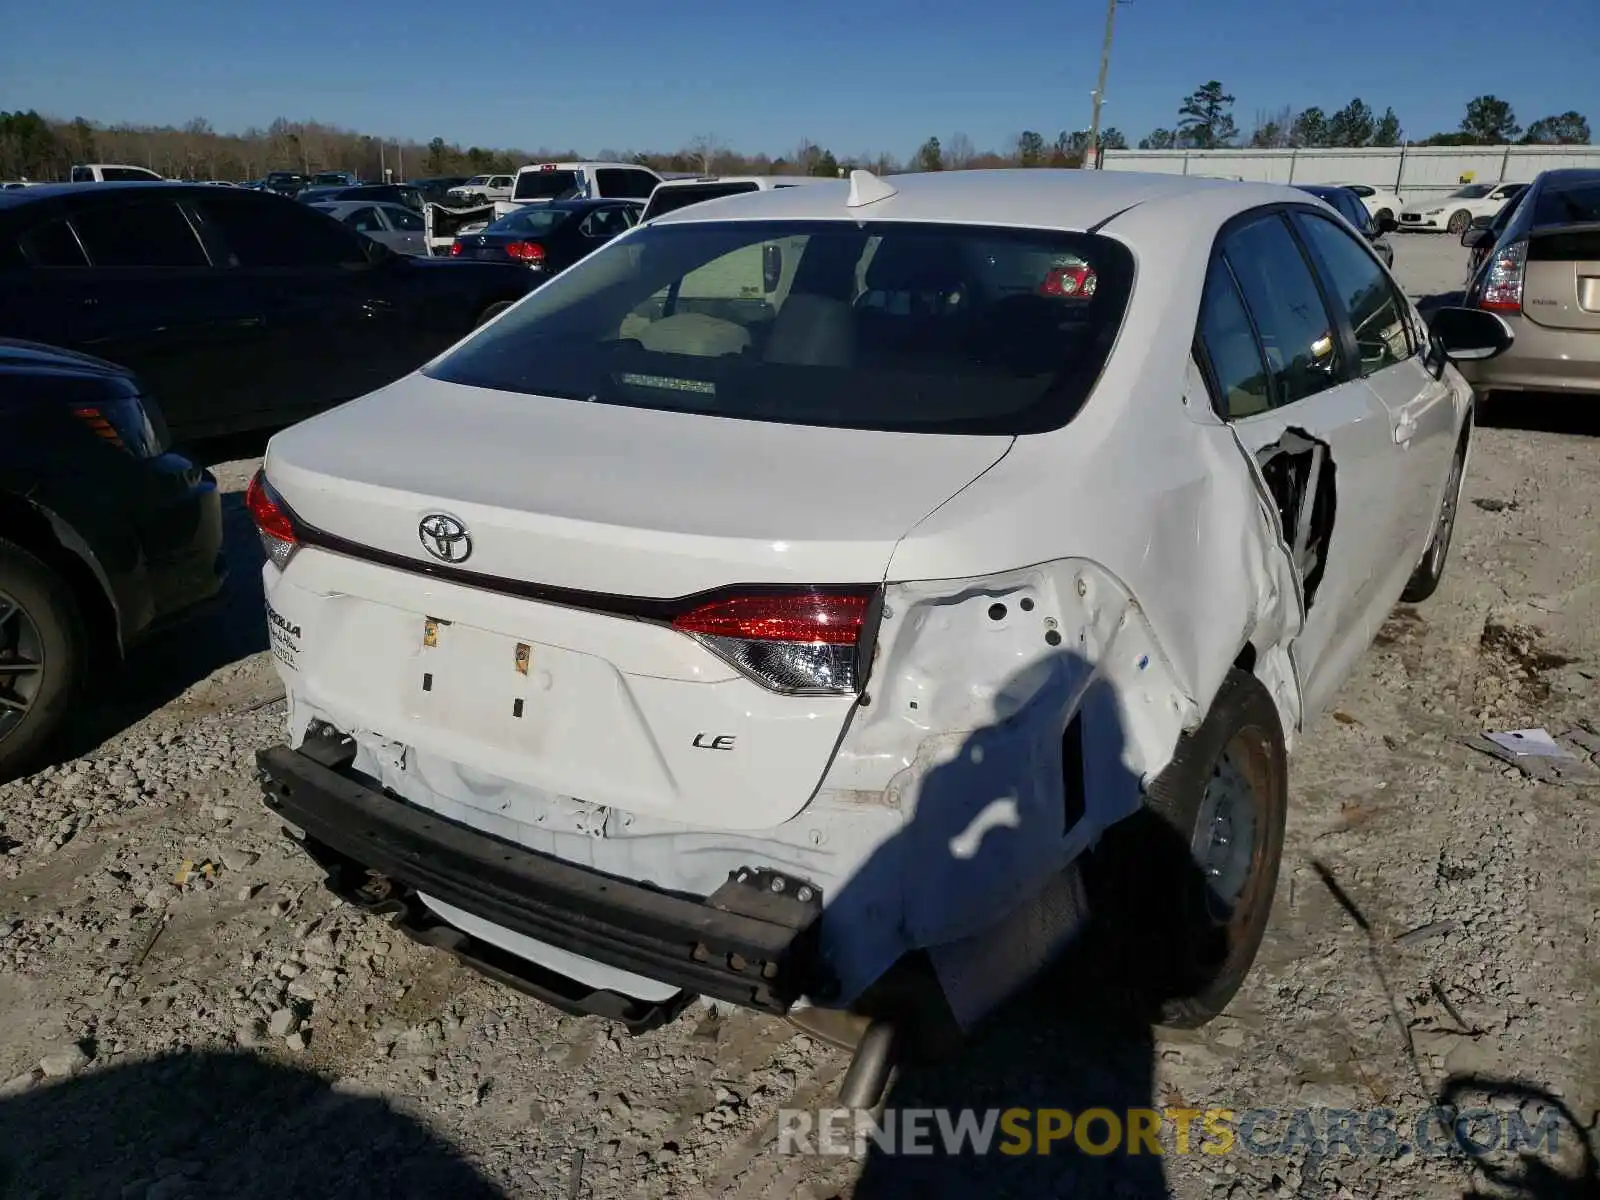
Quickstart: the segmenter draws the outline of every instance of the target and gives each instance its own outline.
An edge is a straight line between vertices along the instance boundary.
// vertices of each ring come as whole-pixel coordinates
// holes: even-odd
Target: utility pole
[[[1096,162],[1100,128],[1101,110],[1103,104],[1113,38],[1116,7],[1123,0],[1107,0],[1105,31],[1097,85],[1094,92],[1091,123],[1085,148],[1084,162],[1087,166]]]

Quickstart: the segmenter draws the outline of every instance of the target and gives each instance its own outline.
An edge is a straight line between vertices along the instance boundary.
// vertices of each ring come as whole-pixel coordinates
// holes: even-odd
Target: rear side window
[[[1320,216],[1300,211],[1294,219],[1321,266],[1323,279],[1328,291],[1339,298],[1350,318],[1360,356],[1360,372],[1364,378],[1407,359],[1412,351],[1403,314],[1405,309],[1390,280],[1366,249],[1343,230]]]
[[[558,276],[501,319],[426,370],[434,378],[512,392],[752,420],[845,428],[1012,435],[1053,429],[1070,421],[1090,395],[1114,343],[1132,289],[1133,258],[1123,245],[1097,236],[958,225],[834,222],[714,222],[644,227]]]
[[[117,167],[108,167],[103,169],[103,177],[105,181],[111,182],[134,181],[158,181],[161,177],[153,172],[135,168]]]
[[[173,202],[148,202],[102,207],[75,214],[71,219],[84,249],[95,266],[128,268],[149,267],[186,268],[209,266],[206,254],[183,212]]]
[[[1215,400],[1221,417],[1232,420],[1252,416],[1271,407],[1271,398],[1266,366],[1239,289],[1225,258],[1217,256],[1213,260],[1207,276],[1202,303],[1199,336],[1210,371]]]
[[[54,220],[26,232],[20,240],[20,247],[27,262],[34,267],[87,267],[89,263],[73,230],[65,220]]]
[[[395,206],[391,206],[385,209],[385,214],[392,226],[399,230],[409,232],[419,232],[425,228],[423,219],[407,209]]]
[[[382,232],[386,229],[375,207],[367,206],[350,211],[341,219],[344,224],[360,232],[367,233]]]
[[[71,171],[70,181],[74,183],[83,183],[94,182],[95,177],[92,169],[87,167],[73,167]]]
[[[1535,206],[1532,219],[1534,226],[1600,223],[1600,177],[1556,187],[1546,183],[1535,196]]]
[[[262,197],[259,202],[207,198],[197,206],[207,230],[225,244],[227,265],[248,268],[328,268],[367,261],[360,242],[342,228],[338,222],[299,204]]]
[[[1275,405],[1280,406],[1297,402],[1342,382],[1336,328],[1325,307],[1310,267],[1283,219],[1275,213],[1255,220],[1226,234],[1222,247],[1258,333],[1271,378]]]
[[[657,189],[651,196],[646,212],[646,219],[651,219],[696,203],[730,195],[759,191],[758,185],[750,181],[739,182],[698,184]]]
[[[513,198],[520,200],[543,200],[554,199],[575,188],[578,182],[577,173],[571,170],[553,170],[531,170],[522,172],[517,176]]]

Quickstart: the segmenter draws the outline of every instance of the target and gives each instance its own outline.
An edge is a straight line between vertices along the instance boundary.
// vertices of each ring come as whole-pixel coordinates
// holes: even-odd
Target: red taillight
[[[1051,267],[1040,287],[1040,294],[1051,297],[1087,299],[1094,295],[1097,284],[1097,276],[1093,269],[1085,264]]]
[[[116,429],[100,409],[92,407],[79,407],[73,409],[73,414],[89,428],[100,439],[120,449],[124,449],[125,445],[122,438]]]
[[[711,601],[676,618],[672,627],[696,637],[709,649],[765,687],[775,691],[812,694],[845,694],[859,689],[863,674],[861,647],[866,632],[871,596],[867,591],[832,592],[820,590],[788,593],[733,595]]]
[[[512,242],[505,247],[505,251],[510,258],[531,265],[541,265],[545,257],[545,251],[541,244],[525,242]]]
[[[246,507],[258,530],[264,548],[270,560],[281,570],[298,547],[298,539],[291,518],[274,490],[266,480],[262,471],[258,470],[249,482],[246,494]]]
[[[459,256],[463,251],[462,243],[458,240],[452,242],[449,252],[450,256]]]
[[[1522,311],[1523,291],[1528,248],[1526,241],[1519,241],[1508,245],[1493,256],[1486,268],[1477,306],[1483,310],[1518,313]]]

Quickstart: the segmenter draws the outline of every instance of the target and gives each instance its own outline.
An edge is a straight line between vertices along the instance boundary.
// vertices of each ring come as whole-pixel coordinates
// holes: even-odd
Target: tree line
[[[1250,134],[1242,136],[1231,110],[1236,98],[1218,81],[1211,79],[1181,100],[1174,128],[1159,127],[1138,142],[1139,149],[1211,149],[1244,146],[1255,148],[1383,147],[1401,145],[1403,129],[1391,106],[1380,115],[1359,97],[1330,114],[1316,105],[1296,112],[1289,106],[1273,112],[1258,111]],[[1409,141],[1413,145],[1590,144],[1590,129],[1586,117],[1574,110],[1537,119],[1524,130],[1509,103],[1492,95],[1482,95],[1468,101],[1459,129]]]
[[[387,168],[398,178],[505,172],[527,163],[585,157],[572,148],[464,148],[438,136],[428,141],[384,139],[322,122],[282,119],[237,133],[219,133],[204,117],[176,126],[96,123],[81,117],[61,121],[30,111],[0,112],[0,179],[65,180],[73,164],[100,161],[141,165],[170,178],[238,181],[260,177],[272,170],[347,171],[368,179],[379,179]],[[1063,130],[1052,138],[1030,128],[999,149],[978,150],[964,133],[928,138],[904,160],[887,153],[840,154],[808,140],[781,155],[740,153],[705,133],[677,151],[599,150],[593,157],[607,161],[630,161],[667,173],[835,175],[857,165],[880,173],[1018,167],[1078,167],[1089,143],[1087,130]],[[1235,98],[1213,79],[1183,99],[1174,128],[1158,128],[1138,142],[1140,149],[1213,148],[1243,145],[1258,148],[1399,145],[1402,127],[1392,107],[1379,114],[1358,97],[1330,115],[1318,107],[1258,114],[1249,135],[1241,135],[1232,112]],[[1507,102],[1488,94],[1469,101],[1459,129],[1411,142],[1424,145],[1527,144],[1589,144],[1587,119],[1575,110],[1534,120],[1524,131]],[[1106,149],[1126,149],[1128,139],[1115,127],[1101,131],[1099,142]]]
[[[399,179],[511,171],[527,163],[589,157],[570,147],[507,148],[463,147],[436,137],[428,141],[383,139],[323,122],[282,119],[237,133],[220,133],[203,117],[179,126],[103,124],[80,117],[61,121],[30,111],[0,112],[0,179],[65,180],[74,163],[110,162],[144,166],[170,178],[241,181],[260,177],[273,170],[345,171],[377,180],[387,168]],[[665,173],[798,174],[833,176],[856,165],[879,172],[1017,167],[1075,167],[1082,163],[1088,131],[1063,131],[1049,139],[1038,131],[1024,130],[1002,149],[978,150],[965,134],[929,138],[904,160],[886,153],[839,154],[807,139],[785,154],[746,154],[734,150],[709,133],[674,151],[600,149],[592,157],[604,161],[631,161]],[[1101,132],[1101,143],[1108,148],[1127,148],[1127,139],[1112,127]]]

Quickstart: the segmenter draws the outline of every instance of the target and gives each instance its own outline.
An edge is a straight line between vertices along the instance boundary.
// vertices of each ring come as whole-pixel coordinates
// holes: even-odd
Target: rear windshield
[[[484,232],[538,236],[550,234],[573,214],[566,208],[555,209],[541,206],[533,209],[514,212],[490,224]]]
[[[1537,206],[1533,215],[1534,226],[1600,223],[1600,175],[1593,179],[1557,186],[1546,185],[1537,194]]]
[[[1600,262],[1600,224],[1593,228],[1572,230],[1566,229],[1538,231],[1529,239],[1528,256],[1530,261],[1574,262]]]
[[[738,183],[715,183],[659,188],[652,194],[647,206],[644,219],[651,219],[696,203],[730,195],[759,191],[757,183],[746,181]]]
[[[1111,351],[1132,288],[1133,258],[1121,244],[1098,236],[957,225],[827,221],[823,222],[713,222],[640,227],[559,276],[425,371],[436,379],[512,392],[754,420],[848,428],[949,433],[1020,434],[1057,428],[1083,406]]]
[[[524,200],[555,199],[572,190],[577,186],[578,179],[577,172],[570,170],[533,170],[519,173],[516,179],[513,199]]]

